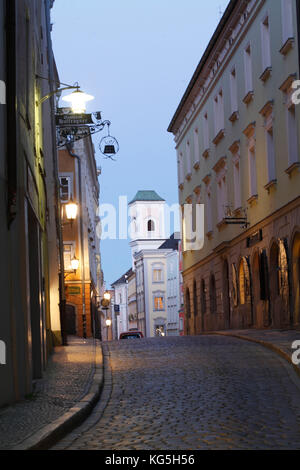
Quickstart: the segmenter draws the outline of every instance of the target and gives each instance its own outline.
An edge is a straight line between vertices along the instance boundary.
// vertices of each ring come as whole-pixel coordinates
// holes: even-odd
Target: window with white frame
[[[217,191],[217,196],[218,218],[218,222],[220,222],[224,219],[227,203],[227,179],[226,174],[227,170],[226,165],[224,160],[221,165],[216,169]]]
[[[234,67],[231,72],[230,75],[230,88],[231,106],[231,110],[232,114],[238,111],[238,96],[237,83],[236,68]]]
[[[60,196],[61,202],[69,202],[72,196],[72,178],[69,176],[61,176],[59,177],[60,185]]]
[[[288,106],[286,111],[287,115],[287,121],[288,143],[288,159],[289,167],[295,163],[299,162],[298,149],[297,125],[295,104],[290,105],[292,106]]]
[[[240,146],[239,141],[237,141],[231,146],[230,150],[232,154],[233,171],[234,179],[234,209],[238,209],[242,207],[241,198],[241,186],[240,165]]]
[[[188,140],[186,143],[186,164],[187,176],[191,174],[191,152],[190,143]]]
[[[274,143],[273,124],[273,117],[272,106],[270,106],[265,114],[265,138],[266,144],[267,166],[267,175],[268,183],[275,181],[276,177],[275,160],[275,147]]]
[[[163,292],[155,292],[153,295],[154,311],[163,311],[164,309],[165,301],[165,297]]]
[[[199,164],[200,160],[200,155],[199,138],[199,134],[198,129],[197,127],[194,131],[194,165]]]
[[[221,89],[220,91],[214,100],[214,111],[215,131],[215,135],[219,134],[220,131],[224,129],[224,105],[223,92]]]
[[[270,35],[270,31],[269,18],[267,15],[261,24],[261,36],[262,58],[262,71],[265,71],[267,68],[271,67],[271,54]]]
[[[245,89],[246,95],[251,92],[253,92],[253,81],[252,62],[251,45],[249,44],[244,51],[244,63],[245,83]]]
[[[289,39],[293,38],[294,34],[293,25],[293,0],[281,0],[281,8],[282,12],[281,16],[282,20],[282,43],[285,44]]]
[[[179,181],[179,185],[182,185],[184,182],[184,177],[183,160],[183,155],[181,151],[179,154],[178,152],[178,171]]]
[[[208,150],[210,146],[209,143],[209,129],[208,114],[206,113],[203,118],[203,137],[204,147],[204,151]]]
[[[248,153],[249,175],[249,196],[250,198],[257,195],[257,182],[256,161],[256,152],[255,135],[253,131],[253,134],[249,137],[248,142]]]
[[[152,270],[152,275],[153,283],[158,283],[163,282],[164,277],[163,276],[163,268],[160,266],[154,266]]]
[[[211,184],[209,180],[206,184],[205,204],[206,222],[206,227],[207,225],[206,232],[208,233],[212,232],[213,228],[212,223],[212,205]]]
[[[71,262],[74,257],[75,253],[75,243],[67,242],[69,243],[64,243],[64,267],[65,271],[73,271],[72,264]]]

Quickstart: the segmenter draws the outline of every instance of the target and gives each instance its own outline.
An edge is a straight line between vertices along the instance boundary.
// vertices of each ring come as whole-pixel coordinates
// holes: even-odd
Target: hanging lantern
[[[113,159],[112,157],[113,157],[118,153],[119,149],[119,145],[117,141],[114,137],[110,135],[109,128],[110,124],[108,124],[108,135],[102,138],[102,139],[99,146],[101,153],[107,157]]]
[[[66,96],[62,98],[63,100],[68,102],[71,103],[72,112],[75,114],[82,114],[86,112],[86,103],[94,99],[93,95],[89,95],[82,91],[78,89],[77,90]]]

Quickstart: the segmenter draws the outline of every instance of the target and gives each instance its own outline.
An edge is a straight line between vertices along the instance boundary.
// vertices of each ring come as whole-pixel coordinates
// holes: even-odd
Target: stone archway
[[[194,335],[197,335],[198,331],[198,324],[197,326],[198,320],[198,301],[197,288],[197,284],[196,280],[194,280],[193,289],[193,305],[194,323]]]
[[[229,277],[229,267],[227,259],[226,258],[223,262],[223,298],[224,320],[224,325],[226,329],[230,329],[230,298]]]
[[[300,322],[300,232],[297,232],[294,237],[292,249],[292,262],[293,292],[293,324],[299,326]]]
[[[288,262],[287,251],[284,243],[281,239],[272,243],[270,251],[270,307],[272,326],[274,328],[283,328],[288,326],[290,322],[289,319],[289,283]]]
[[[190,293],[189,288],[187,288],[185,297],[186,303],[185,308],[186,306],[186,318],[185,325],[186,335],[190,335],[191,331],[190,330],[191,310]]]

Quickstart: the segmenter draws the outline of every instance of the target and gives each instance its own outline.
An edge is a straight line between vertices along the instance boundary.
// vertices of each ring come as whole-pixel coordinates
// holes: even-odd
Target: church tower
[[[135,197],[129,204],[129,215],[131,220],[130,227],[132,264],[134,270],[134,254],[144,250],[154,250],[160,247],[166,239],[165,226],[165,211],[166,203],[154,190],[144,190],[142,191],[138,191]]]

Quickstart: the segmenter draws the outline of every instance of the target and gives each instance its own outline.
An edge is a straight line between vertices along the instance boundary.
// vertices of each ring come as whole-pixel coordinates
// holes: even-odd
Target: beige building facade
[[[295,103],[295,81],[299,79],[299,22],[296,0],[252,0],[248,2],[231,0],[198,66],[172,120],[168,130],[174,134],[178,161],[178,180],[180,204],[205,204],[204,247],[200,250],[186,250],[183,254],[183,271],[185,306],[185,333],[192,334],[218,329],[255,327],[260,328],[280,328],[299,326],[300,318],[300,260],[300,128],[300,106]]]

